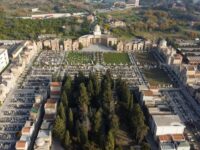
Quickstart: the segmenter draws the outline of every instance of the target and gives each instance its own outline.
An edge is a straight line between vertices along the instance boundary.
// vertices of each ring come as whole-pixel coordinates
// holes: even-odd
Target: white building
[[[94,29],[93,35],[94,34],[96,36],[101,36],[101,30],[99,25],[96,25]]]
[[[157,136],[171,134],[169,135],[176,134],[183,134],[184,132],[185,127],[182,123],[180,119],[177,115],[153,115],[152,118],[153,118],[152,125],[151,124],[152,128],[151,129],[154,134],[155,138]]]
[[[126,4],[129,6],[139,7],[140,0],[127,0]]]
[[[0,48],[0,72],[2,72],[5,67],[9,64],[9,59],[7,49]]]
[[[44,130],[40,130],[37,137],[36,141],[34,145],[34,150],[50,150],[52,143],[52,136],[51,131],[47,130],[48,131]]]

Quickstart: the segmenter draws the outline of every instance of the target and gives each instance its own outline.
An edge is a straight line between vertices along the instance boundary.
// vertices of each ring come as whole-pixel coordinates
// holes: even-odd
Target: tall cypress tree
[[[64,85],[64,90],[67,96],[69,96],[70,93],[72,89],[72,80],[70,76],[67,76],[67,78]]]
[[[62,118],[58,115],[56,118],[53,129],[53,135],[61,141],[64,139],[65,130],[66,130],[65,122],[66,121],[62,120]]]
[[[67,107],[68,109],[68,101],[67,96],[65,92],[62,92],[61,101],[66,109]]]
[[[74,123],[73,117],[73,113],[70,107],[68,114],[68,124],[69,130],[72,134],[73,128],[73,123],[74,125],[73,121]]]
[[[60,102],[58,109],[58,114],[61,118],[62,120],[66,122],[66,111],[62,102]]]
[[[70,148],[71,140],[70,135],[68,130],[66,130],[64,139],[63,144],[66,149],[69,149]]]
[[[92,100],[94,95],[94,91],[93,84],[91,80],[89,80],[87,87],[88,96],[90,97],[90,100]]]
[[[84,104],[88,105],[89,104],[89,100],[86,88],[84,83],[81,83],[80,86],[80,93],[78,94],[80,94],[79,98],[79,102],[82,106]]]
[[[114,150],[115,148],[115,141],[114,136],[111,130],[110,132],[109,130],[108,135],[106,139],[106,141],[105,150]]]
[[[145,119],[142,111],[139,105],[140,104],[135,104],[133,108],[133,112],[134,116],[133,114],[131,118],[132,129],[134,129],[134,132],[133,130],[134,135],[136,138],[139,144],[140,143],[141,143],[144,138],[146,135],[148,131],[148,128],[145,123]]]

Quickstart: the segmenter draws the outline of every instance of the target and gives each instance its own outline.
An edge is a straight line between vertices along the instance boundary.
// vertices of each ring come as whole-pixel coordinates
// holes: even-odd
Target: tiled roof
[[[62,83],[60,82],[51,82],[51,86],[57,86],[55,87],[59,86],[62,86]]]
[[[16,144],[16,148],[25,148],[26,144],[26,142],[24,141],[17,141]]]

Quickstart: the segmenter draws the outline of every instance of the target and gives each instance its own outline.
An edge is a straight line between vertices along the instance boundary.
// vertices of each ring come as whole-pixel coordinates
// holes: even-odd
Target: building
[[[115,50],[120,52],[127,51],[140,51],[146,49],[150,49],[148,48],[152,47],[152,42],[148,40],[139,39],[135,39],[132,41],[127,42],[123,42],[119,39],[109,34],[109,32],[104,32],[104,34],[102,33],[101,28],[98,24],[94,28],[93,34],[90,34],[82,36],[75,40],[69,39],[64,40],[63,43],[57,39],[52,40],[50,39],[46,39],[41,42],[37,42],[36,47],[39,49],[47,49],[58,50],[73,51],[77,51],[81,49],[82,48],[88,47],[91,45],[99,44],[108,47],[115,49]],[[124,26],[124,24],[121,20],[120,22],[115,22],[117,23],[113,25],[120,26]]]
[[[140,0],[127,0],[126,5],[129,6],[135,7],[139,7]]]
[[[90,21],[88,22],[93,23],[95,20],[95,16],[90,14],[90,15],[87,16],[87,21]]]
[[[56,99],[56,100],[60,99],[61,90],[62,84],[61,82],[51,82],[50,85],[50,98],[52,99]]]
[[[57,101],[53,99],[48,99],[46,103],[45,104],[44,109],[45,107],[45,114],[56,114],[57,110]]]
[[[78,38],[79,44],[80,42],[83,47],[87,47],[93,44],[100,44],[110,47],[114,47],[116,44],[117,46],[118,40],[117,38],[113,37],[110,35],[102,34],[101,30],[99,25],[96,25],[94,29],[93,34],[85,35],[79,38],[79,40]]]
[[[29,143],[25,141],[17,141],[15,146],[16,150],[28,150]]]
[[[142,91],[141,94],[140,99],[141,97],[140,102],[141,100],[141,104],[146,104],[146,106],[149,102],[150,103],[154,102],[154,95],[152,91],[150,90],[144,90],[146,91]]]
[[[68,39],[64,41],[64,49],[65,51],[69,51],[72,50],[72,40],[70,39]]]
[[[52,143],[52,135],[50,130],[39,130],[39,133],[38,133],[36,141],[35,140],[34,150],[50,150]]]
[[[126,23],[123,21],[119,21],[121,20],[117,21],[112,21],[110,25],[111,25],[112,28],[121,27],[126,27]]]
[[[48,49],[49,49],[51,48],[51,44],[50,40],[47,40],[43,41],[43,48]]]
[[[51,49],[55,51],[59,51],[60,49],[60,42],[59,44],[60,40],[58,39],[55,39],[51,40]]]
[[[178,134],[183,134],[184,132],[185,127],[182,123],[180,119],[177,115],[154,115],[152,116],[153,120],[151,124],[152,128],[151,129],[155,137],[162,135],[166,135],[171,134],[169,135]]]
[[[0,71],[1,73],[8,64],[9,64],[9,60],[8,53],[7,49],[4,49],[0,47]]]

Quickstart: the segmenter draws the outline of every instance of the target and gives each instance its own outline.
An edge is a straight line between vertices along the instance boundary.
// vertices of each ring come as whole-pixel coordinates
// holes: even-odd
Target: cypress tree
[[[69,131],[72,132],[73,130],[73,123],[74,125],[73,120],[73,113],[70,107],[68,114],[68,119]]]
[[[66,149],[69,149],[71,142],[71,140],[70,135],[68,130],[66,130],[65,135],[65,136],[63,144]]]
[[[114,150],[115,148],[115,141],[114,136],[111,130],[110,132],[109,130],[108,135],[106,139],[106,141],[105,150]]]
[[[67,78],[64,85],[64,90],[67,96],[69,96],[70,92],[71,92],[72,84],[72,80],[70,76],[67,76]]]
[[[88,105],[89,103],[89,98],[88,97],[86,88],[84,83],[81,83],[80,86],[80,92],[79,101],[81,105],[84,104]]]
[[[133,130],[134,135],[136,138],[139,144],[140,143],[141,143],[144,138],[146,135],[148,131],[148,128],[145,123],[145,119],[142,111],[139,105],[140,104],[135,104],[133,108],[133,112],[134,116],[133,114],[131,118],[132,129],[134,129],[134,132]]]
[[[66,129],[64,120],[62,120],[62,118],[58,115],[56,118],[53,129],[53,135],[57,138],[62,141],[64,138],[65,131]]]
[[[68,101],[67,96],[65,92],[62,92],[61,101],[66,109],[68,108]]]

